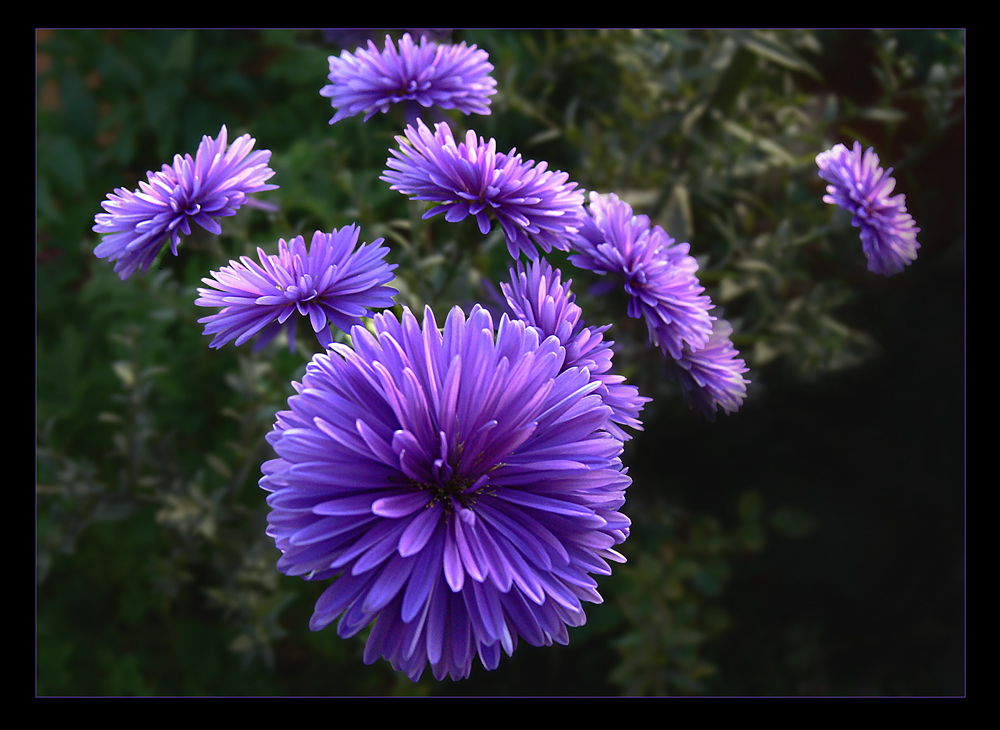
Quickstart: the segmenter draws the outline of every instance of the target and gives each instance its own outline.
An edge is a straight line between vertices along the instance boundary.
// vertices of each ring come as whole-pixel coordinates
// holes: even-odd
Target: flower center
[[[488,474],[483,474],[477,478],[462,474],[449,458],[447,442],[444,433],[440,433],[440,455],[431,465],[432,480],[428,483],[420,483],[416,485],[431,492],[433,500],[440,503],[448,514],[455,510],[456,504],[468,509],[473,505],[488,483]],[[462,444],[459,444],[455,450],[456,461],[461,462]]]
[[[299,276],[297,283],[291,285],[282,291],[287,300],[295,302],[314,300],[319,294],[313,282],[313,277],[309,274],[304,274]]]
[[[175,213],[186,216],[193,216],[198,214],[201,210],[201,205],[195,200],[188,200],[189,195],[178,186],[174,191],[169,201],[170,206]]]

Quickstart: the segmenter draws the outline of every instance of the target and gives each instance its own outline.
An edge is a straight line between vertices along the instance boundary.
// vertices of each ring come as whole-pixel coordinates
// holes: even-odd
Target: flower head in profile
[[[613,277],[608,287],[621,280],[629,297],[628,315],[633,318],[645,318],[651,342],[676,361],[686,346],[696,350],[706,345],[711,334],[713,318],[708,313],[713,306],[696,276],[698,264],[690,254],[688,243],[677,244],[660,226],[651,226],[648,216],[634,216],[631,207],[613,194],[605,197],[591,192],[589,214],[572,248],[577,252],[569,258],[575,266]]]
[[[255,140],[246,133],[227,147],[227,130],[224,124],[216,140],[204,135],[195,157],[175,155],[173,165],[163,165],[160,172],[147,172],[147,182],[139,182],[140,189],[133,192],[123,188],[116,189],[102,205],[106,212],[96,215],[93,230],[104,235],[94,252],[97,257],[116,261],[115,270],[124,281],[141,267],[146,271],[168,239],[175,257],[182,234],[190,235],[190,221],[215,234],[222,233],[217,218],[231,216],[247,201],[247,194],[276,189],[276,185],[264,184],[274,173],[267,165],[271,152],[264,149],[251,153]]]
[[[861,143],[855,142],[851,152],[841,143],[816,156],[820,176],[829,183],[824,202],[837,205],[852,214],[852,225],[861,229],[860,236],[870,271],[887,276],[901,272],[916,259],[920,246],[915,237],[919,231],[905,206],[905,194],[890,196],[896,181],[890,176],[892,168],[884,172],[879,166],[879,159],[871,147],[862,155]]]
[[[525,266],[519,260],[517,270],[510,270],[511,284],[501,283],[501,288],[514,315],[526,324],[537,328],[543,337],[556,336],[567,352],[563,368],[586,367],[591,373],[591,378],[601,383],[598,393],[612,410],[612,415],[606,427],[616,438],[630,441],[631,437],[621,426],[642,430],[639,413],[650,399],[639,395],[635,386],[625,384],[625,378],[611,373],[613,352],[611,348],[614,343],[603,339],[603,334],[610,326],[587,328],[581,318],[582,310],[575,302],[575,296],[570,290],[571,281],[561,283],[561,271],[553,269],[544,258]]]
[[[425,107],[436,106],[447,109],[456,109],[466,114],[490,114],[490,96],[496,93],[496,81],[489,75],[494,67],[488,61],[488,54],[474,45],[468,48],[464,42],[457,45],[432,43],[423,37],[417,47],[407,32],[400,41],[398,51],[390,36],[386,36],[385,50],[380,53],[372,41],[368,40],[368,51],[360,48],[353,54],[345,50],[340,57],[329,56],[329,84],[320,91],[321,95],[330,98],[332,106],[338,110],[329,124],[364,112],[366,121],[377,112],[385,113],[392,104],[404,101],[414,101]]]
[[[714,422],[718,407],[728,414],[738,410],[746,397],[749,381],[742,376],[748,370],[731,340],[733,329],[727,320],[718,319],[714,323],[713,331],[708,343],[695,352],[685,345],[681,358],[675,360],[670,370],[671,374],[679,380],[685,402],[708,420]]]
[[[422,327],[407,309],[399,322],[391,312],[374,316],[374,334],[359,326],[351,331],[353,347],[337,344],[314,357],[268,438],[278,457],[263,464],[260,485],[269,492],[269,531],[281,553],[279,570],[311,580],[336,579],[317,601],[309,627],[318,631],[338,619],[338,635],[350,638],[374,622],[363,656],[367,664],[382,656],[416,682],[428,664],[436,678],[467,678],[475,655],[488,670],[498,666],[501,651],[511,655],[520,638],[535,646],[568,642],[568,628],[586,622],[581,601],[601,602],[592,574],[610,574],[606,560],[625,560],[613,548],[628,536],[630,521],[619,512],[629,480],[619,459],[623,444],[604,429],[610,414],[586,368],[563,368],[566,351],[555,337],[542,338],[537,329],[503,318],[496,329],[488,311],[476,306],[468,317],[457,307],[450,312],[442,332],[427,308]]]
[[[262,347],[274,338],[283,327],[287,327],[290,347],[294,350],[296,314],[307,317],[321,344],[326,347],[332,343],[331,325],[345,332],[361,321],[361,317],[373,315],[371,309],[391,307],[396,290],[389,287],[396,266],[383,260],[388,251],[381,239],[357,247],[360,231],[355,224],[329,233],[315,232],[308,250],[301,235],[289,242],[280,239],[278,255],[268,255],[258,248],[259,265],[247,256],[232,262],[202,281],[213,288],[198,288],[197,306],[222,307],[220,312],[198,320],[205,325],[204,335],[216,335],[209,347],[220,347],[235,338],[237,347],[263,331],[256,348]]]
[[[539,255],[536,246],[548,253],[553,248],[567,250],[569,239],[577,234],[583,215],[583,195],[563,172],[547,170],[547,162],[524,161],[513,149],[507,154],[496,152],[496,140],[477,139],[474,131],[468,131],[465,142],[457,144],[447,123],[438,123],[433,133],[419,118],[416,127],[408,126],[403,137],[395,137],[401,149],[393,150],[381,179],[412,199],[431,202],[437,204],[424,214],[424,219],[443,212],[449,222],[461,221],[470,215],[475,217],[483,234],[491,230],[491,217],[497,219],[505,235],[509,253],[516,259],[522,251],[535,260]]]

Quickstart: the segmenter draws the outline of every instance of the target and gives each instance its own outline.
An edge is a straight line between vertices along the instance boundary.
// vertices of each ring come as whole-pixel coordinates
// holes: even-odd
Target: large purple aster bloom
[[[503,317],[496,330],[489,312],[477,306],[468,317],[455,307],[441,332],[427,308],[422,328],[407,309],[400,323],[390,312],[374,316],[374,335],[362,326],[352,329],[353,348],[338,344],[315,357],[268,438],[278,457],[263,464],[261,486],[270,493],[269,532],[282,552],[279,570],[311,580],[337,579],[319,598],[309,627],[318,631],[339,618],[338,635],[349,638],[374,622],[363,658],[367,664],[382,656],[416,682],[428,662],[436,679],[468,677],[476,653],[487,670],[497,667],[501,651],[512,654],[520,637],[534,646],[568,642],[568,628],[586,622],[581,601],[601,602],[592,573],[609,574],[608,560],[625,560],[612,548],[626,539],[630,522],[619,512],[629,480],[619,459],[623,444],[604,429],[610,414],[586,368],[563,369],[566,352],[554,336],[542,340],[537,329]]]
[[[264,184],[274,173],[267,165],[271,152],[264,149],[251,153],[255,140],[246,133],[227,147],[227,130],[224,124],[216,140],[204,135],[195,157],[175,155],[173,165],[163,165],[161,172],[147,172],[148,182],[139,182],[140,189],[133,192],[118,187],[101,206],[108,212],[95,215],[94,232],[105,234],[94,252],[97,257],[116,261],[115,270],[123,281],[140,268],[146,271],[168,239],[175,257],[181,234],[191,234],[190,220],[216,235],[222,232],[216,217],[232,216],[247,200],[246,194],[276,189],[276,185]]]
[[[901,272],[916,259],[920,245],[915,238],[919,231],[905,206],[905,195],[900,194],[890,197],[896,181],[890,176],[892,168],[885,172],[878,165],[880,160],[871,147],[862,156],[862,146],[855,141],[853,151],[849,151],[842,143],[816,156],[820,176],[829,183],[824,202],[838,205],[853,215],[852,225],[861,229],[860,236],[870,271],[887,276]]]
[[[621,279],[629,296],[628,315],[633,318],[645,318],[651,341],[674,360],[679,359],[685,345],[696,351],[706,344],[711,334],[713,318],[708,313],[713,306],[708,296],[700,295],[704,290],[696,275],[698,264],[689,253],[689,243],[677,244],[660,226],[652,226],[646,215],[634,216],[631,207],[613,194],[605,197],[591,192],[590,214],[573,246],[576,253],[569,258],[575,266],[613,277],[609,287]]]
[[[296,313],[307,318],[324,348],[332,343],[330,324],[345,332],[372,313],[371,309],[391,307],[396,290],[389,287],[396,266],[383,260],[388,251],[381,239],[357,247],[360,231],[354,224],[328,234],[315,231],[308,251],[301,235],[287,243],[281,238],[278,255],[268,255],[258,248],[260,265],[245,256],[202,280],[214,289],[198,288],[197,306],[222,307],[220,312],[198,320],[205,325],[204,335],[216,335],[209,347],[220,347],[235,338],[237,347],[263,330],[258,349],[273,339],[283,326],[288,328],[290,348],[294,349]]]
[[[739,409],[746,397],[749,381],[742,376],[748,370],[731,342],[732,326],[725,320],[719,319],[714,322],[712,335],[705,346],[695,352],[685,345],[682,356],[673,363],[670,371],[680,382],[685,402],[708,420],[714,422],[718,408],[729,414]]]
[[[330,83],[321,90],[321,95],[330,98],[332,106],[338,109],[330,124],[364,112],[366,121],[377,112],[386,112],[390,105],[406,100],[414,101],[425,107],[437,106],[447,109],[457,109],[466,114],[490,114],[490,96],[496,93],[496,81],[489,75],[494,67],[488,61],[488,54],[474,45],[468,48],[464,42],[458,45],[439,45],[422,38],[418,48],[408,33],[400,40],[398,53],[390,35],[386,36],[385,50],[380,53],[372,41],[368,40],[368,51],[359,47],[354,55],[345,50],[340,57],[329,56]]]
[[[591,378],[602,383],[598,392],[613,412],[606,429],[621,440],[628,440],[632,437],[619,426],[623,425],[638,430],[642,429],[639,413],[649,398],[639,396],[637,387],[624,384],[625,377],[611,374],[613,352],[611,348],[614,343],[603,339],[603,334],[610,326],[587,328],[581,318],[582,310],[575,302],[575,296],[570,289],[571,281],[561,283],[561,271],[553,269],[544,258],[525,267],[519,260],[517,270],[510,270],[511,284],[500,284],[508,303],[518,319],[540,330],[543,337],[556,336],[567,352],[563,368],[586,367],[591,373]]]
[[[582,194],[563,172],[547,170],[547,163],[524,162],[513,149],[507,154],[497,152],[495,140],[486,141],[469,129],[464,143],[457,144],[447,123],[438,123],[433,133],[419,118],[416,127],[408,126],[403,137],[395,137],[400,146],[399,151],[393,149],[381,179],[414,200],[430,201],[437,204],[424,214],[425,219],[442,212],[450,223],[461,220],[470,215],[476,216],[482,234],[491,230],[491,216],[496,218],[502,227],[511,256],[517,258],[522,251],[534,260],[538,258],[537,246],[547,253],[553,248],[567,250],[569,239],[577,234],[584,212]]]

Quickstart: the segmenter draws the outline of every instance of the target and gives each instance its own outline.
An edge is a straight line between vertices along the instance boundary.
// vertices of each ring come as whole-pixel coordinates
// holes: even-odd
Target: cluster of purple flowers
[[[889,276],[901,272],[916,259],[920,245],[915,238],[919,230],[905,207],[905,194],[890,195],[895,186],[895,180],[891,176],[892,168],[884,172],[879,166],[879,159],[872,147],[862,154],[861,144],[856,141],[852,151],[840,144],[818,155],[816,159],[820,176],[829,183],[824,201],[841,207],[852,215],[852,225],[861,229],[860,236],[870,272]]]
[[[584,367],[590,371],[592,379],[601,384],[597,392],[613,411],[605,429],[624,442],[632,437],[620,426],[643,430],[638,415],[649,398],[639,396],[635,386],[625,384],[625,378],[611,373],[614,342],[603,339],[603,335],[611,326],[587,327],[581,318],[582,312],[570,290],[571,281],[561,283],[561,271],[553,269],[547,261],[541,259],[525,268],[520,261],[516,270],[510,270],[511,284],[501,283],[501,288],[511,309],[519,320],[539,330],[543,337],[555,336],[567,352],[563,368]]]
[[[377,313],[394,306],[393,269],[382,239],[362,244],[356,224],[278,243],[278,254],[236,259],[204,279],[196,305],[219,310],[199,320],[215,348],[256,338],[259,349],[284,329],[294,350],[297,317],[306,317],[324,351],[314,356],[267,439],[277,456],[262,466],[270,535],[281,552],[279,570],[309,580],[335,580],[317,602],[309,627],[317,631],[335,622],[342,638],[372,626],[363,659],[369,664],[381,656],[416,682],[428,665],[436,679],[468,677],[475,655],[490,670],[523,639],[534,646],[568,642],[568,627],[584,624],[583,602],[601,602],[593,574],[607,574],[629,532],[629,520],[619,512],[631,481],[620,457],[648,399],[612,371],[613,342],[603,338],[610,326],[587,326],[567,281],[540,254],[568,250],[570,263],[605,278],[594,293],[625,288],[628,317],[642,320],[689,406],[708,419],[739,410],[747,394],[746,366],[733,344],[731,323],[714,316],[691,251],[615,195],[583,194],[565,173],[497,148],[470,129],[459,143],[446,122],[430,128],[419,118],[398,137],[380,179],[411,199],[433,204],[423,218],[441,214],[451,223],[473,216],[485,236],[497,221],[516,264],[501,287],[509,309],[499,320],[478,304],[468,314],[455,307],[440,328],[428,306],[421,324],[410,310]],[[133,192],[117,188],[94,219],[103,239],[94,254],[111,260],[122,279],[149,266],[168,241],[174,254],[191,221],[218,235],[220,217],[233,216],[251,193],[270,190],[269,151],[251,152],[255,141],[246,134],[228,145],[225,125],[216,140],[205,136],[194,158],[177,156]],[[473,46],[438,44],[406,34],[399,42],[329,57],[329,84],[321,92],[338,111],[330,123],[362,113],[365,121],[401,101],[487,115],[496,84],[486,52]],[[871,271],[890,276],[916,260],[918,230],[873,150],[838,145],[816,157],[831,202],[852,213]],[[334,343],[333,328],[350,333],[350,344]]]
[[[718,406],[728,413],[737,410],[746,396],[747,380],[741,375],[748,371],[729,338],[732,332],[728,323],[708,315],[713,306],[697,277],[698,264],[690,254],[688,243],[677,244],[660,226],[653,226],[647,216],[633,214],[632,208],[613,194],[605,197],[591,192],[589,214],[574,245],[570,261],[575,265],[609,278],[608,284],[597,291],[607,291],[621,282],[629,297],[628,316],[645,319],[650,339],[674,364],[671,370],[680,376],[686,402],[709,420],[714,420]]]

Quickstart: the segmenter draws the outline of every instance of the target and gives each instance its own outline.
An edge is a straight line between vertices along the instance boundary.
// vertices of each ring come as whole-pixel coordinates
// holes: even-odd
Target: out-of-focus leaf
[[[66,135],[44,134],[39,135],[38,144],[39,165],[45,167],[45,171],[50,174],[67,189],[74,192],[83,190],[85,185],[85,178],[83,170],[83,161],[80,156],[79,149],[72,139]]]
[[[118,361],[112,364],[112,369],[126,387],[129,388],[133,387],[136,381],[136,375],[132,363],[125,361]]]
[[[553,129],[545,130],[531,137],[522,147],[527,148],[549,142],[562,136],[562,130],[554,127]]]
[[[223,478],[228,480],[232,479],[232,472],[227,463],[216,455],[211,453],[206,455],[206,460],[214,470],[220,474]]]
[[[752,351],[752,361],[754,367],[761,367],[775,360],[781,356],[781,352],[773,347],[764,340],[757,340]]]
[[[773,265],[763,260],[746,258],[741,260],[738,264],[739,268],[747,271],[773,274],[777,273]]]
[[[132,502],[100,502],[90,517],[95,521],[119,521],[128,518],[137,512],[137,506]]]
[[[687,186],[682,183],[678,182],[674,186],[663,217],[667,232],[678,241],[689,242],[694,236],[694,217],[691,209],[690,196]]]
[[[195,48],[195,30],[185,30],[173,42],[169,50],[163,60],[164,68],[181,73],[186,73],[192,68]]]
[[[885,108],[873,108],[861,111],[861,116],[867,119],[889,123],[904,121],[908,116],[901,110]]]
[[[815,68],[801,57],[793,50],[772,35],[765,36],[759,31],[738,31],[734,33],[743,46],[760,57],[794,71],[807,73],[818,81],[823,79]]]
[[[783,148],[771,139],[762,138],[757,141],[758,146],[767,153],[778,163],[789,167],[795,165],[795,159]]]
[[[756,288],[760,283],[755,279],[745,279],[738,281],[731,278],[723,278],[720,285],[719,301],[722,303],[727,303]]]
[[[724,116],[728,116],[734,105],[738,94],[748,83],[753,76],[756,66],[756,61],[753,55],[741,45],[732,56],[730,62],[721,77],[712,98],[712,106],[720,110]]]

